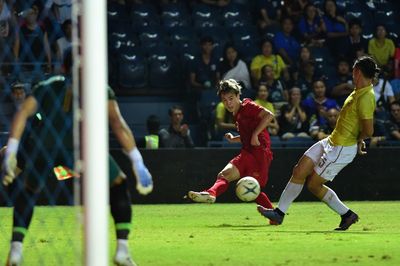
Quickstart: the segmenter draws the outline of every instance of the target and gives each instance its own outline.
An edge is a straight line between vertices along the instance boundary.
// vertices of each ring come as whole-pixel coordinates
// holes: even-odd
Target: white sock
[[[299,195],[303,188],[304,184],[299,184],[291,182],[288,182],[288,183],[281,195],[278,205],[278,207],[282,212],[286,213],[286,212],[290,205]]]
[[[128,252],[129,249],[128,244],[128,240],[126,239],[117,239],[117,251],[121,251]]]
[[[16,251],[22,252],[23,245],[22,242],[18,241],[12,241],[11,244],[11,249],[15,250]]]
[[[326,203],[331,209],[340,215],[342,215],[346,213],[349,209],[349,208],[342,203],[336,194],[332,189],[328,188],[328,190],[324,197],[323,197],[322,201]]]

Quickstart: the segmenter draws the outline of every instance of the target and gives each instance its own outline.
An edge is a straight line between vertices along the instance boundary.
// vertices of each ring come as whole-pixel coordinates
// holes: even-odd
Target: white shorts
[[[348,164],[352,162],[355,157],[357,153],[357,144],[350,146],[334,146],[328,141],[328,137],[316,143],[307,150],[304,155],[310,158],[315,164],[314,169],[317,174],[323,178],[327,180],[332,181],[337,174]]]

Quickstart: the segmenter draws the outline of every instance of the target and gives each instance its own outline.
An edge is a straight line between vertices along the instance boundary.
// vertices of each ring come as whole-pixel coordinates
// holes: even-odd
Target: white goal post
[[[83,188],[84,218],[84,232],[85,236],[84,251],[85,260],[84,264],[90,266],[105,266],[109,264],[108,233],[108,224],[109,212],[108,201],[109,196],[108,181],[108,162],[107,158],[108,150],[108,139],[107,92],[106,87],[108,82],[107,77],[107,43],[106,34],[107,30],[106,9],[106,0],[81,0],[82,8],[80,13],[82,25],[81,31],[82,71],[82,116],[83,122],[82,126],[83,132],[82,144],[83,152],[83,171],[84,175]]]

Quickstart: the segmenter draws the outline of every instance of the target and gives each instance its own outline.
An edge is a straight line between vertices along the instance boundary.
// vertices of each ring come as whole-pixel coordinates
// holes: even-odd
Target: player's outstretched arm
[[[152,177],[146,166],[144,164],[141,154],[137,148],[135,140],[131,130],[130,129],[121,114],[117,102],[114,100],[108,100],[108,108],[109,120],[110,126],[114,134],[118,140],[124,151],[129,157],[132,163],[133,170],[137,181],[136,188],[140,194],[145,195],[150,193],[153,188],[153,184]]]
[[[2,183],[6,186],[12,183],[16,176],[17,162],[17,153],[21,137],[25,129],[27,120],[30,117],[36,112],[37,108],[37,101],[33,96],[29,96],[22,104],[20,108],[15,115],[12,122],[10,135],[7,143],[7,147],[4,154],[4,158],[2,164]]]

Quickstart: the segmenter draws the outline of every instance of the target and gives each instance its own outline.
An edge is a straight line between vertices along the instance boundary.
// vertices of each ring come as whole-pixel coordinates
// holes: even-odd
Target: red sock
[[[226,191],[229,186],[229,182],[224,178],[218,178],[212,187],[207,190],[206,191],[210,193],[212,195],[217,197]]]
[[[272,204],[267,195],[263,192],[261,192],[259,196],[258,196],[255,201],[258,205],[262,205],[261,206],[269,209],[273,209],[274,208]]]

